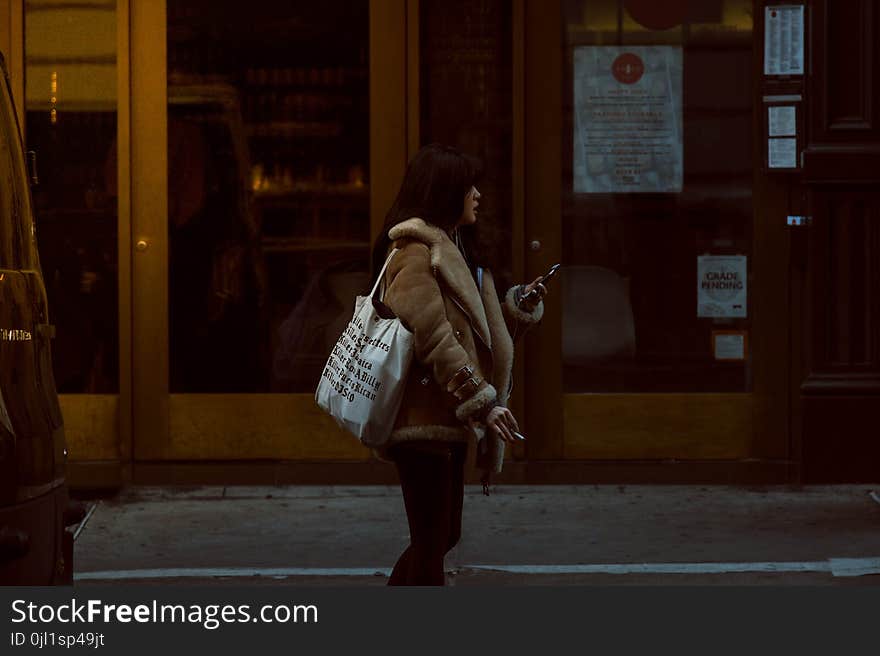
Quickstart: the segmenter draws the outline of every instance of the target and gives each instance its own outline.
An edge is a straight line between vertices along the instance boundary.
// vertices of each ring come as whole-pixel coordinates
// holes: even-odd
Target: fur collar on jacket
[[[456,299],[471,319],[475,330],[480,338],[491,348],[491,336],[483,303],[472,275],[461,253],[445,231],[438,227],[427,223],[422,218],[410,218],[396,225],[389,230],[389,238],[393,241],[409,238],[422,242],[429,246],[431,255],[431,264],[436,276],[438,272]]]

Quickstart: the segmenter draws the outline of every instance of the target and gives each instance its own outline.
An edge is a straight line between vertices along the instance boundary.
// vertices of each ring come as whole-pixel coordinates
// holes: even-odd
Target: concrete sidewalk
[[[777,487],[755,488],[707,486],[499,486],[486,498],[475,485],[466,489],[462,541],[447,557],[447,565],[458,584],[565,583],[771,583],[880,584],[880,506],[867,486]],[[78,584],[119,581],[169,580],[204,583],[242,582],[385,585],[387,572],[410,539],[401,494],[397,486],[304,486],[274,487],[130,488],[112,498],[99,500],[75,543]]]

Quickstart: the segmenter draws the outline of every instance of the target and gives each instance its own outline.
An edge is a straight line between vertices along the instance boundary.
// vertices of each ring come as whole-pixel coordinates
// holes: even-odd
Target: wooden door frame
[[[523,239],[521,245],[525,279],[532,280],[562,258],[561,209],[562,150],[562,60],[561,56],[562,16],[561,0],[549,0],[539,3],[525,1],[524,14],[524,148],[526,155],[524,167],[525,183]],[[525,368],[525,396],[529,400],[525,421],[527,434],[532,438],[527,447],[529,460],[561,460],[564,456],[564,433],[561,340],[551,338],[562,334],[562,307],[549,295],[541,325],[526,336],[524,352]],[[541,242],[540,250],[532,250],[530,244],[535,241]]]
[[[801,417],[797,434],[802,445],[803,481],[812,484],[873,483],[880,477],[880,447],[876,429],[880,404],[880,318],[877,283],[880,278],[880,131],[880,45],[880,4],[877,0],[843,3],[826,0],[806,0],[808,28],[805,88],[808,127],[802,155],[802,192],[806,197],[803,214],[813,217],[809,227],[801,231],[799,243],[803,263],[799,302],[803,311],[802,321],[793,327],[800,357],[793,375],[793,389]]]
[[[797,263],[793,258],[792,234],[786,223],[787,215],[802,214],[796,190],[798,181],[794,174],[769,171],[765,166],[767,99],[773,95],[789,91],[789,87],[769,86],[763,74],[764,4],[773,4],[772,0],[753,0],[754,38],[753,77],[755,81],[753,158],[755,171],[753,187],[755,215],[753,237],[754,275],[758,282],[753,305],[757,322],[753,337],[754,356],[755,441],[752,448],[753,457],[768,460],[776,459],[784,468],[784,479],[789,482],[797,482],[799,474],[799,443],[794,437],[793,423],[796,419],[791,392],[791,370],[795,355],[791,338],[791,325],[798,315],[798,307],[791,289],[798,284]]]
[[[654,449],[656,461],[639,454],[621,472],[629,472],[637,460],[649,465],[667,457],[705,463],[707,470],[718,471],[719,462],[741,463],[728,470],[744,473],[750,461],[760,463],[761,470],[784,480],[792,451],[789,441],[788,390],[788,237],[783,223],[789,200],[786,181],[766,180],[760,165],[754,165],[754,204],[752,269],[756,282],[750,289],[752,358],[755,375],[753,392],[736,394],[683,394],[646,396],[641,417],[620,416],[621,394],[566,395],[563,391],[561,342],[562,308],[549,296],[541,328],[529,335],[525,357],[528,371],[537,373],[526,378],[526,396],[542,401],[529,406],[527,429],[536,438],[529,446],[529,460],[606,460],[613,469],[615,461],[628,459],[627,452],[609,442],[606,446],[582,443],[583,430],[602,430],[638,439],[648,431],[656,438],[655,425],[689,414],[692,428],[705,432],[715,418],[733,417],[724,409],[733,407],[736,420],[713,436],[713,444],[704,450],[696,440],[669,440],[666,451]],[[561,0],[550,0],[540,3],[526,3],[525,72],[526,230],[523,242],[526,278],[535,276],[562,258],[561,224],[563,32]],[[760,68],[760,14],[756,13],[753,44],[755,162],[762,151]],[[528,248],[533,239],[542,242],[539,251]]]
[[[135,377],[133,400],[134,482],[191,480],[200,461],[220,461],[229,479],[237,479],[232,461],[304,461],[316,463],[361,462],[371,459],[371,454],[340,429],[314,403],[313,394],[171,394],[169,390],[168,332],[167,153],[167,87],[166,0],[131,5],[131,76],[132,116],[131,176],[132,182],[132,230],[129,250],[133,255],[132,296],[133,336],[132,367]],[[369,69],[370,89],[370,211],[371,235],[376,235],[396,191],[413,141],[407,104],[408,86],[415,72],[406,66],[414,45],[406,41],[411,29],[406,13],[418,7],[412,0],[371,0],[369,21],[370,39]],[[138,241],[148,242],[145,250],[136,250]],[[175,469],[172,461],[192,463]],[[268,475],[279,480],[279,470],[273,469]]]
[[[132,334],[132,459],[138,460],[158,457],[169,438],[168,374],[167,213],[167,78],[166,0],[134,2],[131,7],[131,99],[131,241],[125,246],[132,258],[131,298]],[[135,251],[138,241],[147,244],[144,251]]]

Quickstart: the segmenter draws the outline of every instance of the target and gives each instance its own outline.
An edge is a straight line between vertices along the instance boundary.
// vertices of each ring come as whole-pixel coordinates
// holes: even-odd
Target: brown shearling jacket
[[[544,304],[540,304],[529,314],[514,304],[515,287],[508,290],[503,304],[499,302],[491,272],[487,270],[483,273],[482,292],[477,286],[461,253],[445,231],[419,218],[411,218],[396,225],[388,232],[394,247],[399,249],[386,269],[384,302],[414,335],[414,359],[407,380],[403,400],[391,435],[386,446],[375,451],[378,458],[387,459],[387,446],[410,440],[465,441],[489,439],[485,466],[490,471],[501,472],[505,443],[493,435],[487,437],[485,429],[477,420],[493,402],[506,406],[510,392],[513,351],[512,333],[524,333],[526,327],[540,321]],[[526,325],[517,330],[517,322]]]

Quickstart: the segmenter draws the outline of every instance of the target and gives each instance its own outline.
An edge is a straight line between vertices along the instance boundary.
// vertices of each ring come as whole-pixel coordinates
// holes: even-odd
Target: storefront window
[[[25,0],[26,125],[27,147],[37,152],[40,183],[33,193],[42,268],[46,283],[53,324],[58,328],[52,355],[58,391],[69,393],[118,393],[118,279],[116,153],[117,110],[116,79],[116,0],[60,1]]]
[[[493,268],[500,294],[511,276],[510,265],[512,215],[512,107],[512,23],[511,4],[502,0],[422,0],[420,4],[420,136],[423,144],[435,142],[451,145],[480,158],[485,174],[479,186],[481,195],[478,229],[482,258]]]
[[[565,392],[741,392],[751,390],[749,342],[752,312],[749,302],[753,215],[752,192],[752,3],[747,0],[714,0],[661,4],[638,0],[565,0],[563,26],[565,50],[563,168],[563,337]]]
[[[170,386],[171,392],[313,392],[331,347],[350,318],[355,295],[369,289],[369,168],[368,2],[325,3],[277,1],[254,4],[230,0],[168,0],[169,278]]]

